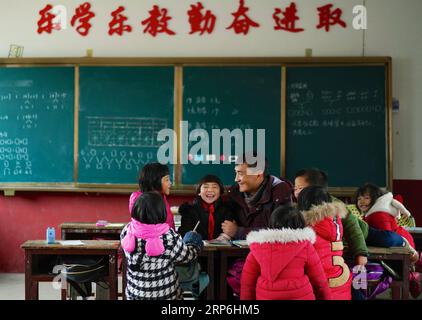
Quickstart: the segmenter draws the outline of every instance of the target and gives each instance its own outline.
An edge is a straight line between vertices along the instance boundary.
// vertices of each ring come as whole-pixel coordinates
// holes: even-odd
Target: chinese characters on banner
[[[200,1],[195,4],[191,4],[187,12],[187,21],[190,25],[190,34],[198,33],[199,35],[212,34],[215,28],[217,21],[217,16],[210,10],[205,7]],[[148,12],[149,16],[139,22],[139,26],[143,29],[143,33],[147,33],[154,37],[160,34],[165,34],[171,36],[176,35],[176,31],[172,30],[169,24],[173,18],[170,14],[168,9],[155,4],[152,9]],[[295,2],[291,2],[286,8],[275,8],[272,16],[273,20],[274,30],[279,30],[294,33],[299,33],[306,30],[299,27],[300,21],[299,9]],[[246,35],[254,28],[260,28],[261,24],[253,18],[253,10],[246,5],[245,0],[239,0],[238,9],[231,13],[232,21],[230,25],[224,29],[232,31],[236,34]],[[317,8],[316,14],[320,22],[316,26],[317,29],[322,29],[328,32],[335,26],[345,28],[347,27],[346,22],[341,18],[343,11],[332,4],[328,4]],[[91,11],[91,5],[88,1],[77,7],[71,19],[70,23],[81,36],[87,36],[92,28],[91,20],[95,17],[95,13]],[[124,6],[120,6],[110,14],[111,18],[108,24],[109,28],[108,33],[111,36],[116,35],[121,36],[125,33],[130,33],[133,29],[132,25],[128,24]],[[50,34],[55,30],[60,30],[60,26],[54,23],[56,16],[53,12],[53,5],[47,4],[44,8],[39,11],[38,27],[37,32],[40,34],[46,33]]]

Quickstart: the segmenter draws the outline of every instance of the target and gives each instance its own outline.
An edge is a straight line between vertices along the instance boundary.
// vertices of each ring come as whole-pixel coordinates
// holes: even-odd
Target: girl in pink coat
[[[271,216],[271,228],[250,232],[247,237],[250,248],[250,252],[245,263],[241,278],[241,300],[313,300],[317,299],[326,300],[331,299],[331,294],[325,274],[319,257],[313,246],[316,236],[312,228],[305,228],[305,223],[302,215],[298,210],[290,206],[283,206],[276,209]]]
[[[142,193],[151,191],[155,191],[161,194],[164,200],[166,208],[167,215],[166,222],[174,231],[175,227],[174,217],[170,210],[170,206],[168,202],[166,196],[170,195],[171,182],[169,172],[169,168],[165,165],[155,162],[157,163],[150,163],[145,165],[142,169],[139,176],[138,182],[140,190],[132,193],[129,200],[129,212],[131,213],[135,202]]]

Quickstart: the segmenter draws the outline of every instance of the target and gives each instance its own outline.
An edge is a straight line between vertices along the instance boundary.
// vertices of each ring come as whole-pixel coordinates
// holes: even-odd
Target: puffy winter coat
[[[410,215],[409,211],[398,201],[394,199],[392,193],[389,192],[382,196],[377,199],[374,205],[369,209],[365,215],[364,220],[373,228],[395,232],[405,238],[414,249],[415,247],[414,240],[410,233],[405,229],[397,224],[397,220],[402,213],[407,216],[411,216]]]
[[[247,238],[250,247],[250,251],[243,269],[241,279],[241,299],[246,300],[301,300],[330,299],[331,295],[321,262],[313,246],[316,236],[311,228],[303,229],[266,229],[250,232]]]
[[[316,239],[314,246],[321,260],[332,294],[332,299],[337,300],[351,300],[351,286],[352,276],[348,267],[343,258],[343,244],[342,240],[343,234],[343,228],[341,220],[348,214],[344,204],[339,202],[332,203],[325,203],[318,206],[313,206],[310,210],[303,212],[307,224],[313,228],[316,234]]]
[[[200,222],[196,230],[201,235],[204,240],[208,239],[208,235],[209,213],[206,209],[202,207],[200,197],[196,197],[192,203],[183,203],[179,208],[179,212],[181,216],[181,225],[178,230],[178,233],[184,236],[186,232],[193,230],[198,221]],[[232,206],[227,202],[220,198],[215,202],[214,223],[213,239],[217,238],[222,232],[221,224],[226,220],[233,221],[238,216],[234,214]]]

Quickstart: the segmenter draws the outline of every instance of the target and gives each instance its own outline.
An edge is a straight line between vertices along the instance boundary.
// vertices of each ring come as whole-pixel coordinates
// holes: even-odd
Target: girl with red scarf
[[[184,203],[179,208],[179,212],[181,216],[181,225],[178,231],[182,236],[187,232],[194,229],[199,220],[199,224],[196,230],[203,238],[204,240],[221,239],[230,240],[230,237],[222,232],[221,224],[226,220],[233,221],[234,219],[234,213],[231,205],[227,202],[223,202],[222,195],[224,192],[224,187],[220,179],[214,175],[205,175],[200,181],[196,190],[196,196],[192,203]]]

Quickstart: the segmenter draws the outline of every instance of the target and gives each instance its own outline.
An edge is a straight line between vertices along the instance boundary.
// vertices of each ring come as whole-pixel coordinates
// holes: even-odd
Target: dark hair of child
[[[151,192],[146,192],[140,195],[137,199],[132,209],[131,213],[131,217],[140,222],[146,224],[158,224],[165,223],[167,215],[166,208],[163,198],[159,192],[153,191]]]
[[[304,177],[309,184],[312,185],[321,186],[325,188],[329,187],[328,186],[328,178],[327,174],[323,171],[316,168],[307,168],[299,171],[295,174],[295,178],[300,177]]]
[[[363,196],[366,194],[370,195],[371,201],[369,207],[372,207],[378,198],[382,196],[384,193],[379,187],[374,184],[370,183],[367,183],[362,186],[358,188],[356,192],[354,197],[354,201],[357,207],[358,198],[359,196]]]
[[[270,222],[270,228],[274,228],[279,229],[283,228],[298,229],[302,229],[305,227],[305,223],[304,218],[302,214],[299,210],[295,208],[290,205],[284,205],[286,206],[281,206],[274,210],[271,215]]]
[[[164,176],[169,175],[169,168],[165,165],[156,162],[154,163],[149,163],[144,166],[141,171],[138,180],[139,187],[142,192],[155,191],[162,192],[162,187],[161,180]]]
[[[222,182],[217,176],[209,174],[201,178],[196,188],[196,195],[198,195],[201,191],[201,186],[206,183],[214,183],[218,184],[220,190],[220,194],[221,196],[224,192],[224,186]]]
[[[298,197],[298,209],[301,211],[305,211],[310,210],[313,205],[317,206],[323,203],[328,203],[332,202],[331,198],[327,191],[324,187],[318,185],[314,185],[305,188],[301,191]]]

